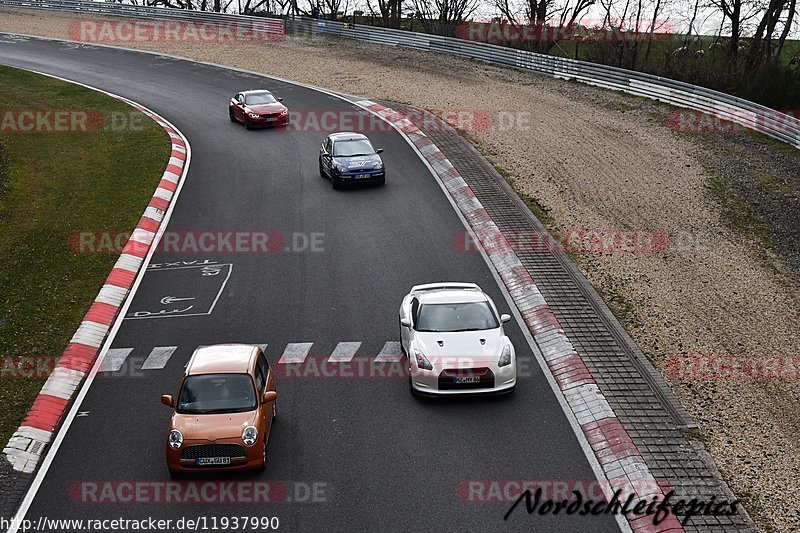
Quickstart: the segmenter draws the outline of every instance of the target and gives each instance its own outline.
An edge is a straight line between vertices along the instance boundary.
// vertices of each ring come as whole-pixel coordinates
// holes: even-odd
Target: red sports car
[[[247,129],[268,126],[285,126],[289,120],[288,109],[281,102],[283,98],[277,98],[268,90],[251,90],[238,93],[231,100],[229,104],[229,117],[232,122],[242,122]]]

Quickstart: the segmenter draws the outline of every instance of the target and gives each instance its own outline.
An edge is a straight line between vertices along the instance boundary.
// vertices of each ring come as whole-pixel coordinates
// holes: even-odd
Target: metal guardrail
[[[661,101],[669,104],[702,112],[740,125],[800,148],[800,121],[791,116],[750,101],[710,89],[666,78],[624,69],[467,40],[393,29],[330,21],[303,17],[280,19],[142,6],[107,2],[96,2],[81,0],[0,0],[0,6],[75,11],[88,14],[146,19],[159,19],[235,25],[247,24],[250,31],[283,36],[284,29],[295,34],[319,34],[332,35],[367,42],[448,54],[498,65],[532,71],[557,78],[576,81]]]
[[[269,34],[282,37],[284,33],[284,19],[228,14],[202,11],[184,10],[107,2],[97,2],[81,0],[0,0],[0,7],[8,7],[73,11],[93,15],[135,18],[140,19],[192,22],[200,24],[208,24],[238,26],[246,26],[247,30],[254,33]]]
[[[529,70],[565,80],[571,80],[632,94],[699,111],[762,133],[800,148],[800,121],[791,116],[747,100],[710,89],[671,79],[614,67],[467,40],[386,28],[344,23],[303,17],[286,20],[286,32],[296,34],[319,34],[334,35],[366,42],[405,47],[448,54],[498,65]]]

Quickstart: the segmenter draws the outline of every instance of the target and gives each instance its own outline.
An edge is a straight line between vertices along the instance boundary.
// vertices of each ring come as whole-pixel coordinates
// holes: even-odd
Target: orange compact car
[[[169,427],[166,445],[166,461],[171,474],[217,470],[237,470],[263,468],[266,463],[266,451],[272,425],[276,412],[276,397],[274,376],[262,351],[258,346],[238,344],[225,344],[197,348],[188,363],[176,397],[163,395],[160,401],[174,409]]]

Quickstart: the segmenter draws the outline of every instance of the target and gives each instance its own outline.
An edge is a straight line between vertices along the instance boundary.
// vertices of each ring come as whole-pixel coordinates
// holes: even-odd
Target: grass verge
[[[129,231],[135,226],[154,191],[169,157],[169,140],[161,128],[138,111],[111,97],[76,85],[16,69],[0,66],[0,183],[0,371],[0,444],[5,444],[22,419],[55,362],[65,348],[117,258],[115,253],[73,253],[67,244],[71,234],[85,231]],[[74,112],[78,122],[68,120],[68,131],[41,131],[55,124],[54,110]],[[39,124],[22,113],[44,114],[51,111],[51,116]],[[34,131],[21,131],[32,124]],[[89,118],[80,127],[82,115]]]

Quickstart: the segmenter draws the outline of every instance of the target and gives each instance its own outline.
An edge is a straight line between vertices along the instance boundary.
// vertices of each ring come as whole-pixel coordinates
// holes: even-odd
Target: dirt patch
[[[770,143],[747,139],[745,134],[720,140],[676,133],[667,126],[670,107],[639,98],[440,55],[343,41],[289,38],[280,43],[224,45],[137,43],[137,47],[248,69],[375,99],[391,100],[429,109],[478,110],[491,117],[491,127],[468,132],[484,155],[509,174],[519,189],[543,207],[559,229],[660,229],[670,234],[671,247],[660,253],[583,254],[579,266],[602,294],[617,294],[626,305],[622,318],[637,342],[664,375],[702,429],[703,440],[736,494],[752,501],[751,511],[762,528],[791,532],[800,522],[800,512],[792,495],[800,493],[800,388],[796,379],[696,379],[689,376],[675,377],[666,364],[674,356],[692,355],[721,357],[800,354],[800,300],[797,288],[789,281],[787,264],[776,252],[791,250],[779,235],[798,228],[792,214],[771,215],[777,206],[796,205],[797,185],[784,175],[798,176],[792,157]],[[781,203],[754,207],[756,220],[766,219],[768,240],[782,243],[772,247],[755,233],[730,222],[738,207],[721,205],[729,189],[740,193],[743,205],[750,205],[748,178],[736,170],[749,168],[755,157],[763,173],[763,194],[779,195]],[[66,38],[70,16],[4,11],[0,30]],[[523,124],[503,128],[501,117],[526,117]]]

